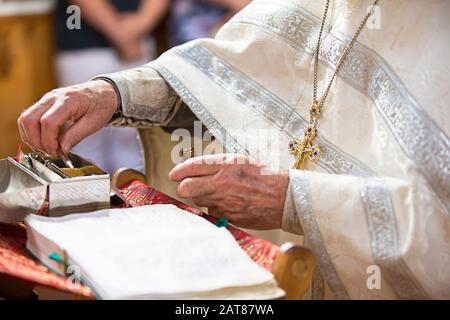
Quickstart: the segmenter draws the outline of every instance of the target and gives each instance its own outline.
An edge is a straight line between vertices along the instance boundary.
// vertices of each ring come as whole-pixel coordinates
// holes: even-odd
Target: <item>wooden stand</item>
[[[53,67],[54,45],[52,16],[48,14],[41,14],[37,15],[13,16],[0,16],[0,103],[2,115],[0,119],[0,135],[2,139],[0,146],[0,159],[15,155],[20,142],[20,137],[17,125],[17,119],[24,110],[38,100],[41,96],[55,87],[55,83]]]
[[[308,249],[288,243],[286,243],[281,248],[282,251],[275,261],[272,270],[279,285],[286,293],[286,299],[291,300],[297,300],[302,299],[311,286],[313,276],[316,265],[316,260],[314,254]]]

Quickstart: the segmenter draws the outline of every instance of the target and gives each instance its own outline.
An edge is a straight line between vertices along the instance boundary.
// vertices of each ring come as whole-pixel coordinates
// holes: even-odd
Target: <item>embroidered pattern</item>
[[[402,149],[424,176],[448,212],[450,212],[450,140],[417,102],[382,58],[372,51],[357,42],[348,56],[339,76],[361,92],[371,98]],[[281,38],[293,47],[312,55],[315,44],[316,35],[320,26],[317,18],[302,8],[283,1],[257,1],[237,15],[230,23],[248,24],[257,27],[263,31]],[[349,40],[346,35],[336,35],[329,33],[323,40],[320,60],[334,69]]]
[[[175,52],[210,78],[213,82],[221,87],[240,102],[272,123],[292,140],[307,125],[307,121],[297,113],[287,104],[268,90],[235,69],[229,65],[223,60],[216,56],[203,46],[197,44],[175,48]],[[322,167],[330,173],[345,174],[360,176],[374,175],[370,168],[346,154],[336,146],[321,137],[317,137],[321,147],[321,158],[316,162]]]
[[[295,201],[296,209],[301,221],[305,234],[306,241],[317,257],[319,262],[320,273],[325,276],[329,285],[338,299],[348,299],[350,298],[345,287],[340,278],[330,257],[325,245],[312,207],[312,203],[309,190],[309,185],[304,171],[296,170],[291,170],[290,174],[290,178],[292,186],[292,191]]]
[[[365,210],[371,241],[371,250],[376,264],[381,267],[383,271],[383,275],[391,286],[399,299],[429,299],[428,294],[415,279],[411,271],[403,260],[398,244],[396,221],[391,202],[389,192],[385,187],[383,181],[375,177],[364,179],[364,185],[361,196]]]
[[[293,137],[307,122],[296,113],[292,116],[295,120],[290,122],[288,118],[290,114],[289,106],[266,89],[232,68],[225,62],[200,45],[192,45],[175,49],[178,54],[205,74],[215,83],[221,86],[238,100],[268,120],[276,123],[281,130],[284,126],[284,131],[288,136]],[[391,206],[385,206],[386,214],[392,216],[394,220],[386,220],[376,219],[369,227],[372,238],[371,245],[373,249],[374,260],[380,262],[380,267],[391,275],[396,275],[403,275],[404,282],[402,286],[406,286],[408,278],[413,285],[415,281],[401,258],[401,256],[397,256],[398,265],[400,269],[396,269],[394,263],[386,264],[382,256],[396,256],[382,250],[388,250],[388,244],[383,240],[388,237],[396,240],[396,229],[394,212]],[[365,177],[374,176],[375,173],[356,160],[338,150],[328,142],[321,138],[321,145],[324,151],[322,157],[318,164],[331,173],[340,174],[348,174]],[[384,191],[383,197],[376,197],[375,190],[368,190],[368,194],[372,195],[374,199],[379,201],[372,204],[374,208],[382,206],[386,203],[390,203],[390,195],[385,186],[380,185]],[[332,262],[328,256],[324,247],[320,258]],[[374,210],[370,211],[366,206],[366,214],[372,217]],[[424,291],[416,290],[411,293],[419,293]],[[397,287],[395,280],[391,285]],[[421,288],[418,284],[411,286]],[[386,225],[393,221],[394,225]],[[328,280],[328,270],[325,274]],[[401,288],[395,291],[402,292]],[[283,126],[287,121],[289,125]],[[234,89],[239,85],[239,90]],[[175,87],[176,92],[180,90]],[[396,279],[393,276],[389,279]],[[202,116],[198,117],[203,120]]]
[[[176,52],[187,61],[192,64],[239,101],[270,121],[291,138],[306,124],[306,120],[296,113],[292,113],[289,106],[266,89],[239,72],[201,45],[192,45],[177,48]],[[376,219],[369,227],[372,239],[371,244],[374,258],[386,272],[390,274],[390,283],[399,296],[405,296],[403,287],[407,287],[409,281],[410,287],[417,289],[410,291],[412,297],[427,297],[424,292],[417,283],[398,252],[397,255],[382,251],[388,249],[389,244],[386,245],[383,239],[390,238],[397,240],[395,218],[392,206],[385,206],[386,215],[392,216],[394,220],[386,220]],[[321,146],[323,146],[323,155],[318,164],[330,172],[337,174],[348,174],[365,177],[374,176],[374,172],[356,160],[345,154],[330,143],[321,138]],[[386,203],[390,203],[390,194],[386,187],[380,184],[384,191],[383,197],[373,197],[379,202],[372,205],[379,207]],[[399,285],[395,280],[395,276],[402,276],[403,282]],[[391,263],[386,263],[383,256],[392,256]],[[366,207],[366,215],[371,216],[375,213]],[[372,195],[376,190],[368,190],[368,194]],[[394,225],[387,225],[393,221]],[[326,253],[321,253],[323,258]]]
[[[311,300],[324,300],[325,298],[325,285],[323,275],[316,269],[314,273],[310,292]]]
[[[198,68],[212,80],[233,95],[236,99],[273,123],[288,136],[297,134],[307,122],[296,113],[292,114],[292,108],[267,90],[234,69],[200,45],[190,45],[175,49],[180,56]],[[365,207],[371,238],[371,245],[374,258],[388,275],[387,280],[399,297],[427,297],[426,293],[415,280],[397,249],[397,229],[389,192],[383,182],[379,181],[378,188],[365,188],[362,197]],[[345,154],[330,143],[323,139],[321,144],[326,146],[322,161],[320,165],[328,171],[333,173],[348,174],[366,177],[376,175],[372,170],[366,167],[358,161]],[[338,296],[344,297],[348,295],[343,288],[336,271],[328,270],[333,265],[324,245],[316,236],[310,235],[317,244],[323,271],[330,285]],[[217,121],[211,121],[210,116],[201,104],[185,101],[211,131],[219,131],[221,136],[225,135],[224,130]],[[293,35],[300,30],[304,30],[302,41],[305,45],[302,50],[309,51],[307,44],[312,44],[311,38],[315,31],[314,23],[308,23],[316,18],[304,21],[298,20],[298,28],[294,30],[287,28],[281,29]],[[187,100],[191,100],[189,91],[166,69],[159,67],[161,73],[177,92],[183,92]],[[315,217],[311,217],[302,221],[309,234],[315,234],[318,229],[317,222],[314,226]],[[339,50],[331,54],[329,45],[321,59],[326,62],[332,61],[331,56],[339,56]],[[359,79],[366,78],[365,83],[371,83],[366,75],[370,71],[356,67],[359,73]],[[378,92],[378,99],[386,94],[378,87],[378,91],[374,90],[366,92]],[[289,19],[280,17],[277,21],[288,23]],[[345,68],[343,75],[348,75],[349,63]],[[275,21],[273,13],[267,21]],[[299,198],[304,202],[307,197],[303,196]],[[392,217],[389,219],[383,219],[379,217]],[[325,41],[329,42],[330,35]],[[395,247],[390,246],[394,241]],[[239,144],[234,140],[235,146]],[[369,68],[374,66],[369,63]],[[365,90],[369,90],[368,84]],[[224,143],[225,147],[231,148]]]
[[[173,75],[167,68],[155,62],[154,67],[164,78],[178,94],[186,105],[190,106],[189,107],[208,129],[215,138],[219,140],[228,151],[245,155],[248,155],[248,151],[238,143],[238,141],[225,132],[226,131],[220,124],[208,111],[180,81],[180,80]]]

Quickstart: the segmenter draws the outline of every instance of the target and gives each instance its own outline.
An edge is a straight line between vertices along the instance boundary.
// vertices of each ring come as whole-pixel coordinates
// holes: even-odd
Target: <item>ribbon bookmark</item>
[[[59,263],[64,265],[64,273],[67,273],[68,265],[69,267],[67,260],[62,257],[56,252],[53,252],[48,255],[48,258]]]
[[[220,228],[227,228],[228,224],[229,224],[229,220],[226,218],[222,218],[220,219],[216,222],[216,226],[218,226]]]

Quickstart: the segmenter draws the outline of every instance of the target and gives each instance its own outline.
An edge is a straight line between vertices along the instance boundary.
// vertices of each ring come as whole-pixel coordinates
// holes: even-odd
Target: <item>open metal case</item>
[[[76,169],[68,169],[62,159],[44,156],[40,153],[21,154],[18,160],[11,158],[0,160],[0,222],[13,222],[20,221],[27,213],[46,213],[50,216],[61,216],[73,213],[79,213],[110,208],[110,193],[111,189],[110,176],[90,162],[74,154],[69,154],[70,159]],[[76,173],[80,172],[79,176],[70,175],[70,170]]]

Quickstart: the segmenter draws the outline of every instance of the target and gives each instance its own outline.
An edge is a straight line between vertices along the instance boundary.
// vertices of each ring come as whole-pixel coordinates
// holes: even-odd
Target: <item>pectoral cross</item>
[[[321,113],[322,105],[318,100],[314,100],[310,110],[310,124],[306,127],[303,140],[297,139],[292,140],[289,144],[289,149],[290,153],[296,157],[296,161],[293,169],[303,169],[308,158],[313,161],[319,160],[320,156],[320,149],[318,145],[314,144],[314,141],[317,136],[317,126],[319,118]]]
[[[311,125],[306,128],[303,140],[297,139],[292,140],[289,144],[290,153],[296,157],[296,161],[293,169],[303,169],[308,158],[313,161],[314,161],[320,158],[320,150],[318,146],[314,144],[314,140],[317,135],[317,128],[313,125]]]

